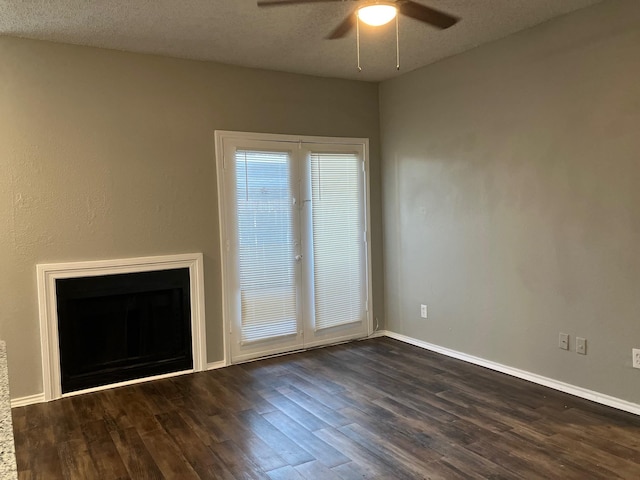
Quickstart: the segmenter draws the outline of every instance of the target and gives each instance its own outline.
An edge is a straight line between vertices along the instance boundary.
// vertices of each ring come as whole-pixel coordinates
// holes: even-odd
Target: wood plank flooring
[[[386,338],[378,338],[121,388],[13,409],[19,479],[321,479],[467,479],[471,478],[512,479],[640,479],[640,418],[466,363],[432,353]]]

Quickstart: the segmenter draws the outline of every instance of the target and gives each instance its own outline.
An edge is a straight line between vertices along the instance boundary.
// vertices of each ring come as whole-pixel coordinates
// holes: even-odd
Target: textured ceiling
[[[356,70],[356,45],[354,32],[339,41],[323,39],[357,4],[353,1],[259,8],[254,0],[0,0],[0,34],[122,50],[221,62],[238,65],[322,76],[378,81],[398,75],[545,21],[553,17],[596,3],[601,0],[416,0],[420,3],[440,9],[462,18],[458,24],[442,32],[404,16],[400,20],[400,73],[395,70],[395,23],[375,29],[368,27],[361,30],[361,73]]]

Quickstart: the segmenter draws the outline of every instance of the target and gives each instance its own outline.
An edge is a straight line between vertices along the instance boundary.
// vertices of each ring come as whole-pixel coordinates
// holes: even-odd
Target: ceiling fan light
[[[358,8],[357,14],[360,20],[369,25],[374,26],[379,26],[387,24],[397,16],[397,9],[394,5],[386,4],[371,4]]]

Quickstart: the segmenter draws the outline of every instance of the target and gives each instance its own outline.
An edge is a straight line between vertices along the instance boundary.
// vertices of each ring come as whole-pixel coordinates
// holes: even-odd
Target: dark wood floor
[[[20,478],[129,479],[192,479],[203,478],[240,479],[375,479],[456,478],[593,479],[640,478],[640,418],[382,337],[256,362],[14,409],[13,417]]]

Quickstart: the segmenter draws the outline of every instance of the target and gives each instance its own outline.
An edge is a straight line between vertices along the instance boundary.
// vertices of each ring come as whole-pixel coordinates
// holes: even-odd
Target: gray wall
[[[381,84],[380,88],[383,188],[386,322],[389,330],[442,346],[635,402],[640,404],[640,370],[631,369],[631,347],[640,347],[640,1],[607,1]],[[558,332],[571,333],[571,353],[557,349]],[[575,335],[588,338],[588,356],[575,353]],[[419,303],[429,304],[429,320],[419,318]]]
[[[42,389],[35,264],[191,252],[204,252],[205,268],[208,361],[222,360],[221,290],[217,204],[213,131],[217,129],[296,134],[359,137],[370,138],[374,313],[381,318],[383,310],[378,97],[376,84],[309,77],[182,60],[0,37],[0,285],[0,337],[7,341],[12,398],[39,393]]]

